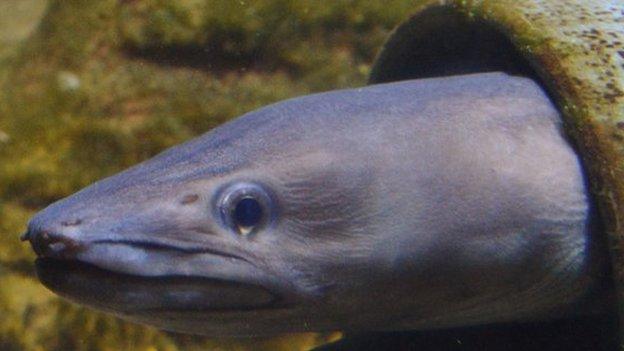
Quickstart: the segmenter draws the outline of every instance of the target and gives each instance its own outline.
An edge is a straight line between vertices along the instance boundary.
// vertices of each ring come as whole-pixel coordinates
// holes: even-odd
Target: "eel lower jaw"
[[[36,260],[36,270],[38,278],[48,288],[59,295],[76,302],[97,309],[120,315],[136,316],[172,312],[181,313],[194,312],[222,314],[223,313],[240,313],[248,311],[285,308],[289,305],[282,295],[259,285],[215,278],[181,275],[143,276],[117,272],[97,267],[79,260],[55,259],[42,257]]]

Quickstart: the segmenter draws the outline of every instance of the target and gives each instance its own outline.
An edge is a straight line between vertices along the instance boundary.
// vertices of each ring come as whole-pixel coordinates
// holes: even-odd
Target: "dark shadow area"
[[[23,276],[32,278],[36,277],[36,273],[32,264],[32,261],[24,259],[25,260],[12,261],[0,262],[0,272],[5,270],[9,272]],[[0,350],[4,350],[1,347]]]
[[[468,18],[450,7],[433,7],[420,13],[397,28],[391,39],[387,42],[372,71],[370,79],[371,84],[418,78],[425,78],[485,72],[502,71],[512,74],[538,78],[533,70],[506,36],[495,26],[482,20]]]
[[[161,65],[170,67],[191,68],[212,72],[216,74],[234,71],[241,72],[258,70],[271,71],[275,65],[268,62],[262,53],[258,52],[242,52],[239,54],[226,54],[222,49],[217,46],[198,46],[194,45],[182,46],[163,46],[144,48],[128,47],[124,48],[125,53],[129,58],[149,61]]]
[[[375,350],[416,351],[532,351],[619,351],[617,339],[617,317],[604,315],[589,318],[562,320],[550,322],[519,324],[493,325],[437,331],[372,333],[348,336],[340,341],[315,349],[314,351],[371,351]]]

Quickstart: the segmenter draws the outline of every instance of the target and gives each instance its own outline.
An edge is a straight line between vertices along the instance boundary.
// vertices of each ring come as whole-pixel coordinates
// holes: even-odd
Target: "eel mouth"
[[[142,276],[116,272],[100,268],[78,260],[63,260],[48,258],[38,258],[35,263],[37,275],[42,284],[57,294],[70,300],[98,309],[124,315],[139,315],[172,312],[212,312],[216,313],[237,312],[285,307],[280,295],[261,286],[254,284],[205,277],[168,275],[164,276]]]

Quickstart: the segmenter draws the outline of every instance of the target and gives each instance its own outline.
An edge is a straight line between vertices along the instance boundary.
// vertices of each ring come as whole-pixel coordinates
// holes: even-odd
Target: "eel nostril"
[[[27,240],[30,240],[32,248],[38,256],[59,259],[66,259],[73,258],[80,249],[80,245],[75,241],[63,235],[57,234],[43,230],[36,232],[31,232],[27,233]]]

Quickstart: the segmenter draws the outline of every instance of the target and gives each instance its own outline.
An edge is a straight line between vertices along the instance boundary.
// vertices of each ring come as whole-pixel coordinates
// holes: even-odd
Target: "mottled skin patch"
[[[435,7],[443,7],[472,21],[483,21],[491,24],[510,40],[524,60],[528,62],[556,101],[564,115],[566,129],[583,158],[593,193],[597,201],[611,241],[613,263],[617,283],[621,288],[624,284],[624,229],[621,224],[624,219],[624,135],[622,128],[624,117],[624,4],[616,1],[590,1],[586,0],[554,1],[539,0],[517,1],[508,0],[494,1],[436,1],[426,0],[419,3],[411,20],[402,25],[403,28],[423,20],[422,12]],[[422,33],[414,34],[399,28],[380,55],[373,70],[371,81],[378,82],[400,56],[397,49],[410,42],[414,36],[432,34]],[[624,300],[620,288],[620,302]]]

